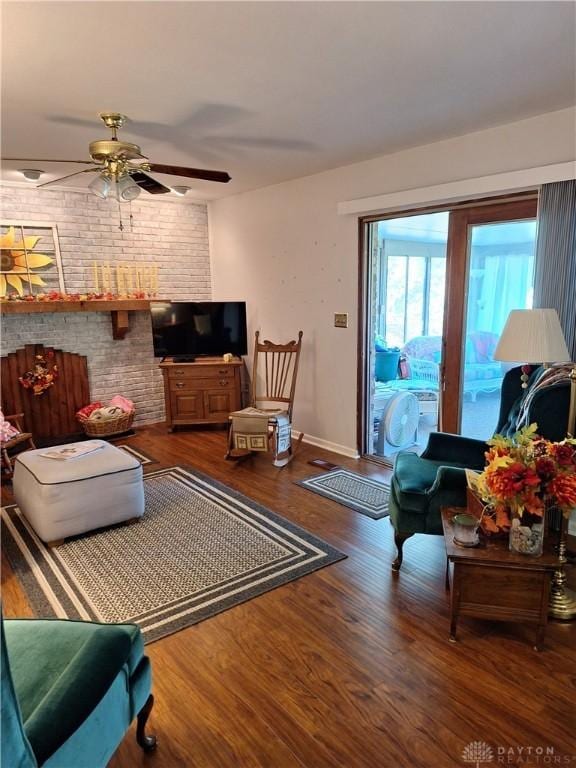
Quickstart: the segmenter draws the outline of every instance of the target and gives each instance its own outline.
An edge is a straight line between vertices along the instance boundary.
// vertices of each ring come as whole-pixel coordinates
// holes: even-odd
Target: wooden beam
[[[111,310],[112,330],[113,328],[112,335],[114,340],[123,340],[129,329],[129,314],[128,310]]]
[[[146,299],[119,299],[117,300],[51,301],[1,301],[1,310],[3,314],[52,313],[87,312],[110,312],[112,323],[112,335],[115,340],[123,340],[129,329],[129,312],[136,311],[150,311],[150,301]]]
[[[2,301],[0,305],[2,313],[7,314],[38,313],[91,312],[98,312],[119,310],[138,311],[148,311],[150,307],[150,301],[146,299],[118,299],[116,300],[52,301]]]

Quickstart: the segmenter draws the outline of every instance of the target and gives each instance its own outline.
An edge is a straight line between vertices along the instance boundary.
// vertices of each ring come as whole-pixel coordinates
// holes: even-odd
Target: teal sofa
[[[146,656],[139,627],[129,624],[102,624],[69,620],[3,619],[1,630],[2,727],[1,764],[7,768],[104,768],[119,745],[134,718],[138,718],[137,741],[146,752],[155,748],[155,737],[146,735],[145,726],[153,704],[150,663]]]
[[[466,506],[466,488],[465,467],[480,471],[485,467],[485,453],[488,447],[485,442],[452,434],[431,432],[427,446],[420,456],[410,451],[401,451],[396,456],[390,491],[389,504],[390,520],[393,526],[397,555],[392,565],[394,572],[401,569],[404,542],[416,533],[442,535],[441,507]],[[555,441],[563,440],[566,434],[570,396],[569,382],[562,382],[537,392],[530,407],[529,422],[537,422],[540,436]],[[499,419],[494,432],[510,436],[516,432],[516,421],[525,392],[521,385],[521,366],[507,372],[502,383]],[[537,369],[531,376],[536,377],[541,369]]]

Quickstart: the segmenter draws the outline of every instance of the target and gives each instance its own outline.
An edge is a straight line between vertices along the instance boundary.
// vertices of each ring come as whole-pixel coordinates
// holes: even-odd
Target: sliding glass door
[[[531,307],[534,263],[536,199],[520,201],[378,219],[364,223],[364,272],[362,324],[361,435],[363,454],[389,461],[401,448],[421,452],[431,431],[439,429],[485,439],[492,434],[498,417],[500,387],[505,369],[492,355],[510,309]]]
[[[445,300],[446,258],[449,217],[448,211],[375,221],[367,226],[370,246],[369,285],[367,295],[368,330],[366,355],[367,369],[365,394],[366,426],[365,445],[367,454],[390,460],[400,448],[413,447],[418,450],[424,444],[428,434],[438,426],[443,317]]]
[[[474,207],[451,212],[448,254],[446,306],[444,321],[443,402],[441,425],[443,430],[485,440],[493,434],[498,418],[502,377],[510,365],[493,360],[494,351],[510,310],[532,307],[536,226],[536,199]]]

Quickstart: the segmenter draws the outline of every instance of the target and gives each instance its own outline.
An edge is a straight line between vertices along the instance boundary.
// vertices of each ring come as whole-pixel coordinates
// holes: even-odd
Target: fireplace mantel
[[[7,301],[1,303],[1,310],[3,314],[44,313],[97,312],[110,312],[112,321],[112,337],[117,340],[124,338],[129,328],[129,312],[136,311],[149,311],[151,302],[147,299],[119,299],[115,300],[53,301]]]

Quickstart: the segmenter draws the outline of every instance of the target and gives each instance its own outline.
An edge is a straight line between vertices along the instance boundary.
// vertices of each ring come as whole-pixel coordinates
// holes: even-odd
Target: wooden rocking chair
[[[23,412],[18,414],[4,416],[5,420],[13,424],[19,433],[8,440],[1,443],[1,461],[2,473],[6,480],[13,477],[13,468],[12,457],[9,451],[14,448],[27,443],[25,450],[36,449],[34,442],[32,433],[24,432],[22,426],[24,416]]]
[[[272,446],[274,453],[274,466],[281,468],[287,465],[295,455],[290,435],[295,392],[303,332],[299,330],[298,341],[293,340],[285,344],[276,344],[266,340],[260,343],[258,330],[255,335],[255,345],[250,400],[250,407],[229,415],[228,447],[225,459],[236,460],[248,457],[255,451],[269,451]],[[260,419],[265,435],[253,435],[254,440],[235,437],[234,424],[239,417]],[[302,432],[295,443],[299,445],[303,437]],[[288,441],[288,448],[281,447]],[[267,421],[263,418],[268,414]]]

